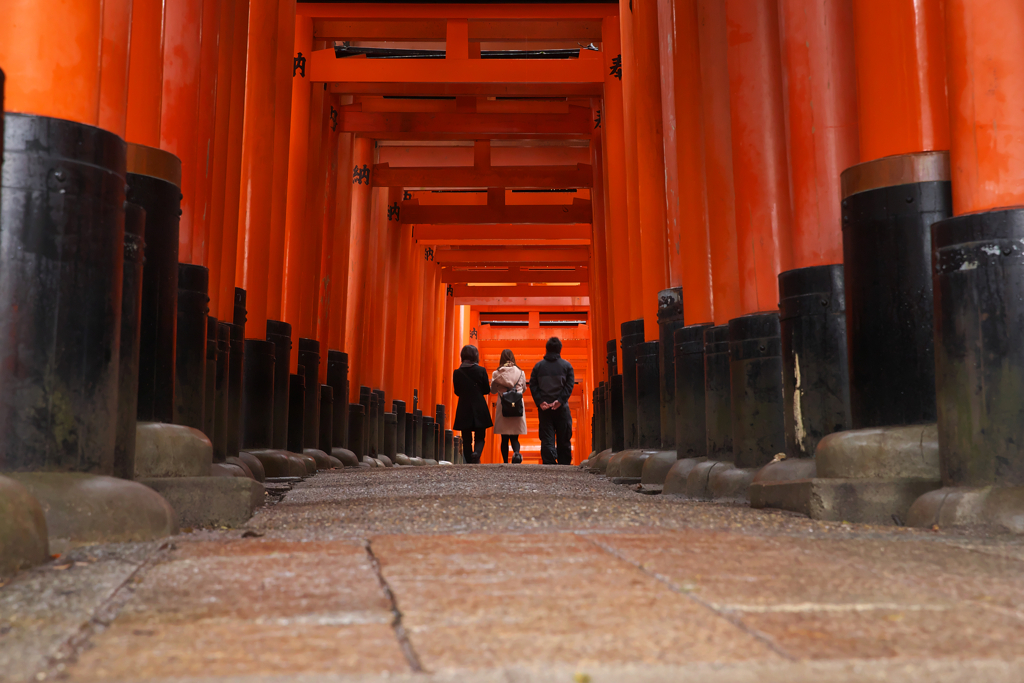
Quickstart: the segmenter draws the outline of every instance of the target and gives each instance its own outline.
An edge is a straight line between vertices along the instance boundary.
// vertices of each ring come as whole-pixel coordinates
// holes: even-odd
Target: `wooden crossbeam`
[[[480,225],[416,225],[413,229],[413,237],[417,242],[436,245],[499,244],[527,243],[536,242],[545,244],[556,242],[558,246],[585,245],[590,244],[592,227],[586,224],[556,224],[552,225],[536,224],[488,224]]]
[[[468,3],[359,3],[312,2],[296,4],[296,15],[316,19],[353,19],[394,20],[399,16],[404,19],[428,20],[433,19],[446,20],[451,17],[459,17],[471,20],[485,19],[508,20],[567,19],[577,20],[598,19],[618,14],[618,4],[596,3],[474,4]]]
[[[591,200],[574,199],[571,205],[421,205],[414,199],[400,203],[400,215],[403,223],[408,224],[567,224],[593,223]]]
[[[576,297],[589,296],[589,288],[587,284],[582,283],[574,286],[542,286],[523,284],[511,286],[474,286],[462,284],[453,285],[454,297]]]
[[[603,89],[605,68],[602,53],[584,50],[578,59],[445,59],[373,59],[357,57],[337,58],[333,48],[312,51],[307,67],[311,83],[333,83],[332,92],[348,94],[466,95],[513,96],[601,96]]]
[[[342,107],[338,115],[338,130],[393,139],[408,138],[429,139],[437,135],[457,136],[461,139],[475,139],[471,136],[503,137],[520,136],[590,139],[594,125],[590,109],[572,106],[567,113],[523,113],[519,114],[464,112],[365,112],[355,108],[361,106],[354,104],[352,108]],[[358,60],[363,61],[414,61],[410,60]]]
[[[589,282],[589,270],[584,267],[577,267],[567,270],[528,269],[513,267],[503,269],[481,270],[456,270],[449,266],[442,268],[442,283],[504,283],[508,282],[523,283],[572,283]]]
[[[454,264],[498,264],[515,263],[519,264],[544,263],[588,263],[590,250],[583,248],[547,249],[515,248],[517,249],[440,249],[434,252],[434,261],[443,265]]]
[[[473,42],[507,42],[572,41],[584,44],[601,43],[601,21],[597,19],[527,19],[513,20],[491,19],[469,19],[469,40]],[[407,19],[403,13],[402,18],[350,19],[319,19],[314,22],[314,40],[337,41],[408,41],[443,42],[446,38],[447,21],[443,19]]]
[[[552,297],[548,296],[524,297],[475,296],[469,297],[454,297],[454,305],[458,306],[463,305],[477,307],[481,306],[520,307],[574,306],[589,306],[589,297]]]
[[[373,182],[375,186],[414,188],[482,188],[499,186],[507,188],[526,189],[563,189],[590,188],[593,184],[592,166],[582,163],[572,166],[453,167],[392,167],[387,163],[373,165]]]

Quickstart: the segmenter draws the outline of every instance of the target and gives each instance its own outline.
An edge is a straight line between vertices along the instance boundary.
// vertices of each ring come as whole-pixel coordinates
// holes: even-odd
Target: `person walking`
[[[542,464],[551,464],[572,465],[571,447],[572,427],[572,417],[567,403],[571,395],[575,384],[573,367],[561,357],[562,342],[556,337],[551,337],[546,344],[546,354],[534,367],[531,373],[529,385],[533,399],[539,410],[539,435],[541,442]]]
[[[493,425],[485,397],[491,393],[486,370],[479,365],[479,353],[477,347],[469,344],[462,348],[460,355],[462,363],[453,373],[453,391],[459,399],[453,424],[453,429],[462,431],[464,457],[466,464],[478,464],[485,444],[486,430]]]
[[[509,448],[510,442],[513,450],[512,464],[521,464],[521,458],[519,436],[527,434],[527,426],[523,398],[526,386],[525,372],[517,366],[512,350],[506,348],[501,354],[499,363],[500,367],[492,373],[490,389],[492,394],[498,394],[498,399],[495,404],[494,419],[494,433],[501,436],[501,451],[504,462],[509,463]]]

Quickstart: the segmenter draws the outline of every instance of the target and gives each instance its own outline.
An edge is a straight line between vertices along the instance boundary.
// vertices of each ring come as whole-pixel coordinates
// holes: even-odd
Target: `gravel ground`
[[[86,547],[17,578],[0,589],[0,681],[8,683],[55,678],[72,681],[378,681],[752,681],[1024,681],[1024,539],[813,521],[794,514],[652,496],[570,467],[496,466],[381,469],[319,473],[259,510],[244,529],[199,529],[159,543]]]

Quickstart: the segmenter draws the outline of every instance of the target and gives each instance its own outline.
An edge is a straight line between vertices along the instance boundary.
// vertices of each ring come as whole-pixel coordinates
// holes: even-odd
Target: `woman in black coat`
[[[485,369],[479,365],[479,351],[474,345],[467,345],[462,348],[460,356],[463,363],[453,373],[453,391],[459,398],[453,425],[453,429],[462,431],[464,457],[466,464],[479,464],[486,437],[486,429],[491,428],[493,424],[486,398],[490,392],[489,376]]]

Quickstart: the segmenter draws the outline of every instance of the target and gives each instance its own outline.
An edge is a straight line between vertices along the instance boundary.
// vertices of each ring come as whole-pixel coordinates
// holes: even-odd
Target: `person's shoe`
[[[512,464],[521,464],[522,462],[522,458],[520,454],[521,453],[514,453],[514,455],[512,459]]]

